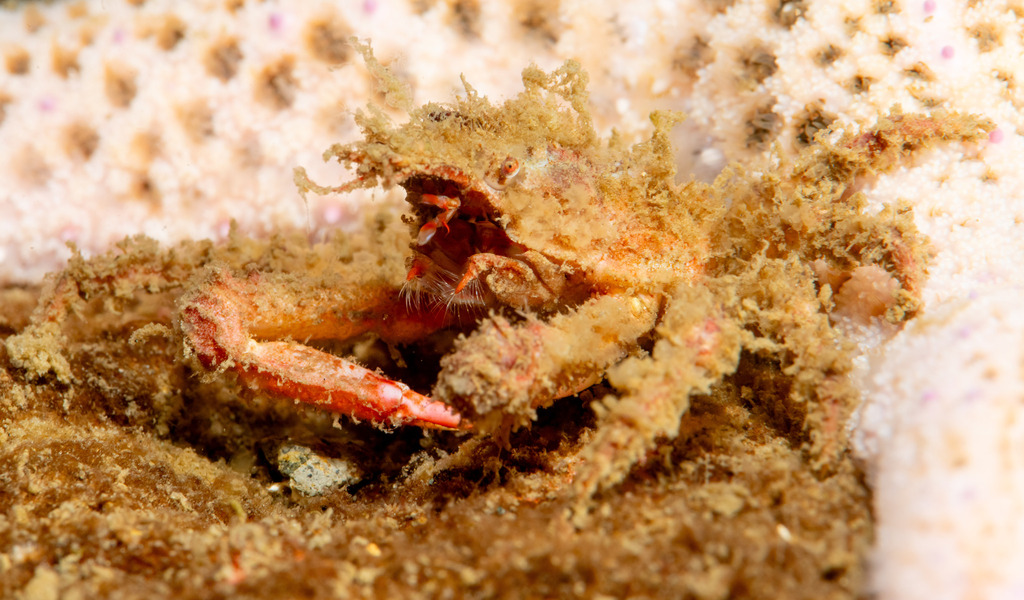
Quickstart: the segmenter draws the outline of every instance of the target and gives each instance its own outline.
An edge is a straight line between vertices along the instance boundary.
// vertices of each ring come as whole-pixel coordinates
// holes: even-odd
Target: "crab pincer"
[[[234,370],[248,387],[268,395],[292,399],[389,428],[405,425],[449,429],[468,428],[468,423],[449,407],[384,376],[345,359],[290,340],[275,339],[295,335],[342,339],[375,329],[384,338],[399,340],[422,335],[441,326],[444,321],[428,318],[407,318],[400,303],[377,305],[389,319],[360,305],[352,306],[351,312],[337,310],[339,298],[324,304],[296,302],[289,292],[285,281],[255,274],[246,280],[238,279],[225,272],[216,272],[182,300],[180,323],[191,353],[208,370]],[[340,315],[358,315],[350,320]]]
[[[446,232],[450,232],[448,222],[456,215],[461,204],[460,200],[456,197],[450,197],[441,195],[427,194],[423,194],[420,201],[426,204],[435,206],[444,210],[438,216],[424,224],[419,230],[417,237],[417,245],[422,246],[427,244],[433,237],[440,226],[444,226]]]

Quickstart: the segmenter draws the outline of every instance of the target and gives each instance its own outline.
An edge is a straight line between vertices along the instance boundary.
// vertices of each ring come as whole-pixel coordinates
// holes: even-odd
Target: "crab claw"
[[[434,236],[437,230],[437,224],[433,221],[429,221],[422,226],[419,231],[417,237],[417,244],[420,246],[426,245]]]
[[[459,429],[462,422],[460,415],[447,406],[412,390],[406,385],[388,378],[338,357],[293,342],[249,342],[247,352],[240,357],[244,362],[241,371],[246,382],[272,394],[293,398],[329,411],[392,426],[409,425],[431,428]]]
[[[406,281],[411,281],[423,275],[427,270],[427,266],[420,258],[414,259],[406,277]]]
[[[421,197],[421,202],[443,209],[444,223],[452,218],[462,204],[459,198],[432,194],[423,194]]]
[[[448,406],[416,392],[407,386],[345,359],[290,340],[273,339],[304,330],[311,337],[349,338],[374,328],[385,338],[399,340],[419,337],[442,326],[443,322],[404,315],[400,305],[380,309],[388,318],[375,316],[358,319],[346,319],[344,310],[317,311],[318,303],[289,302],[287,288],[270,278],[255,276],[245,280],[236,279],[226,272],[215,272],[211,278],[183,299],[180,324],[186,340],[186,351],[194,355],[207,370],[233,369],[248,387],[270,395],[294,400],[370,422],[383,428],[411,425],[430,428],[467,429],[470,425]],[[351,304],[351,312],[365,317],[373,309]],[[326,306],[343,306],[343,301],[327,302]],[[274,308],[261,313],[268,305]]]
[[[434,236],[439,226],[444,226],[446,231],[450,231],[448,223],[457,213],[461,205],[459,198],[432,194],[423,194],[420,199],[422,203],[441,208],[443,212],[430,221],[426,223],[421,227],[417,236],[417,244],[422,246],[428,243]]]

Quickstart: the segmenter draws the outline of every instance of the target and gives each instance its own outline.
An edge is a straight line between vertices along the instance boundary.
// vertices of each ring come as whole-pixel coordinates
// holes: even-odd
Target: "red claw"
[[[428,244],[435,234],[437,229],[437,225],[434,221],[430,221],[421,227],[417,236],[417,244],[421,246]]]
[[[449,406],[418,393],[407,386],[345,359],[293,341],[268,340],[276,330],[293,331],[296,324],[279,321],[281,314],[295,315],[297,311],[269,312],[274,316],[269,323],[260,318],[261,298],[280,298],[283,294],[270,283],[257,277],[252,281],[237,279],[226,273],[222,273],[194,292],[181,311],[181,325],[191,350],[202,365],[211,370],[226,368],[234,370],[248,387],[269,395],[291,399],[389,428],[405,425],[447,429],[465,429],[470,426]],[[333,322],[322,313],[305,313],[305,319],[318,322],[326,337],[348,338],[363,333],[382,320],[341,320]],[[441,327],[441,322],[431,323],[421,318],[411,318],[403,327],[401,307],[395,307],[388,322],[397,328],[391,332],[397,340],[405,337],[405,328],[412,328],[416,338]],[[257,286],[263,286],[263,296]]]
[[[450,233],[448,222],[454,217],[461,205],[459,198],[432,194],[423,194],[420,202],[443,209],[443,212],[421,227],[417,240],[418,245],[424,245],[429,242],[435,233],[439,225],[445,227],[446,233]]]
[[[414,259],[409,271],[407,274],[406,281],[410,281],[419,277],[425,273],[428,267],[418,258]]]

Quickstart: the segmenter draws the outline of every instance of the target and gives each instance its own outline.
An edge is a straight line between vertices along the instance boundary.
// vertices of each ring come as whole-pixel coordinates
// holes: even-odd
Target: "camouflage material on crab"
[[[702,292],[684,285],[671,294],[656,330],[659,338],[649,358],[630,358],[608,370],[608,380],[620,394],[597,405],[603,421],[585,454],[589,465],[576,483],[584,495],[622,480],[634,465],[644,460],[659,438],[677,436],[680,416],[688,410],[690,394],[706,392],[716,379],[734,371],[739,359],[763,365],[765,380],[733,382],[748,388],[743,394],[756,405],[761,397],[783,399],[757,407],[799,433],[814,467],[828,473],[846,446],[844,428],[859,396],[846,376],[851,367],[850,354],[832,316],[846,308],[837,302],[861,302],[861,296],[842,292],[865,271],[888,274],[895,284],[882,312],[888,321],[896,324],[914,314],[920,304],[919,290],[927,271],[928,244],[915,227],[908,207],[888,206],[874,215],[864,212],[863,178],[887,172],[906,162],[911,153],[941,142],[980,142],[993,126],[992,121],[962,114],[906,115],[896,110],[871,128],[838,135],[826,131],[790,164],[728,168],[707,193],[730,207],[709,227],[710,251]],[[719,348],[703,366],[693,360],[693,332],[710,308],[718,315]]]
[[[717,272],[735,274],[749,268],[749,262],[757,257],[778,258],[791,257],[814,268],[819,285],[827,290],[826,306],[858,267],[878,265],[899,282],[895,303],[891,303],[885,315],[890,322],[899,322],[919,309],[919,295],[930,254],[928,243],[917,231],[909,204],[886,205],[879,213],[867,213],[865,197],[859,190],[872,178],[910,162],[914,155],[940,143],[982,141],[994,126],[990,120],[969,115],[937,111],[930,115],[904,114],[896,107],[891,114],[882,116],[875,125],[864,130],[854,129],[840,136],[824,130],[813,144],[789,162],[776,161],[762,169],[731,167],[715,182],[715,196],[729,199],[733,205],[713,233],[712,252]]]
[[[581,271],[586,279],[607,286],[655,289],[680,279],[697,277],[707,253],[706,222],[720,208],[709,200],[702,185],[687,186],[689,193],[679,194],[674,185],[675,167],[668,132],[681,116],[662,112],[651,115],[656,129],[650,140],[630,148],[617,138],[602,141],[594,131],[587,105],[586,74],[572,60],[549,75],[532,66],[523,71],[524,92],[500,105],[493,105],[466,84],[466,94],[449,105],[431,103],[411,111],[409,121],[397,127],[375,107],[356,116],[365,139],[356,143],[334,146],[325,153],[325,159],[336,159],[354,168],[357,181],[333,189],[312,185],[300,169],[297,179],[302,190],[343,192],[357,187],[404,186],[424,178],[443,179],[484,198],[495,220],[512,241],[540,253],[566,270]],[[502,165],[511,158],[521,167],[508,181],[503,180]]]
[[[856,397],[845,378],[850,363],[831,311],[867,319],[883,313],[894,324],[915,312],[928,252],[905,208],[892,207],[867,215],[859,188],[864,178],[893,169],[911,153],[938,141],[978,141],[992,125],[986,121],[958,114],[904,115],[897,110],[869,130],[842,134],[825,131],[793,163],[728,167],[713,185],[675,182],[674,156],[667,134],[679,115],[654,113],[652,138],[630,147],[615,138],[605,143],[594,134],[586,107],[585,78],[573,62],[546,76],[533,67],[524,71],[524,93],[495,107],[466,86],[466,96],[447,106],[433,104],[409,110],[410,122],[396,127],[377,109],[358,117],[366,140],[330,149],[325,155],[354,167],[360,178],[338,188],[319,188],[298,175],[299,188],[342,192],[362,186],[403,186],[415,215],[409,222],[420,229],[411,248],[428,263],[436,229],[465,208],[493,221],[520,251],[515,257],[538,273],[556,267],[570,283],[551,288],[543,276],[525,286],[515,269],[471,275],[496,290],[487,306],[510,307],[542,286],[554,294],[521,304],[527,315],[517,324],[498,314],[484,320],[445,357],[434,394],[466,414],[484,431],[500,431],[530,423],[537,409],[606,375],[616,392],[594,404],[602,418],[576,483],[584,496],[618,481],[664,436],[674,437],[692,394],[703,393],[737,369],[742,353],[779,371],[787,400],[765,409],[802,434],[817,465],[823,466],[842,449],[842,426]],[[842,304],[860,302],[864,288],[875,294],[870,308],[853,312]],[[459,286],[433,286],[450,300],[459,294]],[[426,269],[414,259],[409,277],[414,280]],[[385,88],[397,89],[397,81],[382,71]],[[640,299],[644,310],[629,310]]]

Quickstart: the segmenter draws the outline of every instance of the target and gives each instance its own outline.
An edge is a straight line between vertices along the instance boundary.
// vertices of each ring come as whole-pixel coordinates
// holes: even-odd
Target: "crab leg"
[[[325,339],[346,339],[372,329],[389,341],[411,340],[442,327],[442,317],[411,317],[386,287],[359,294],[318,290],[311,301],[297,301],[286,277],[254,274],[244,281],[225,273],[214,273],[204,284],[181,300],[181,324],[187,347],[207,369],[234,369],[249,387],[276,396],[289,398],[387,427],[410,425],[425,427],[459,428],[462,418],[445,405],[352,362],[293,341],[274,341],[289,336]]]
[[[454,288],[454,293],[459,293],[478,280],[486,281],[490,290],[501,304],[526,308],[538,308],[560,301],[570,301],[566,287],[566,279],[556,265],[534,251],[525,251],[515,257],[511,257],[488,253],[476,253],[468,259],[463,275]],[[487,281],[487,273],[501,273],[497,280],[502,283],[496,286]]]
[[[557,289],[552,291],[531,266],[520,260],[493,254],[480,253],[472,256],[468,261],[465,272],[453,290],[457,294],[490,271],[501,272],[500,282],[516,282],[516,285],[507,285],[491,290],[501,303],[512,306],[530,307],[543,305],[557,300]]]
[[[660,301],[653,296],[623,294],[594,297],[570,312],[558,315],[545,322],[531,317],[515,326],[498,314],[483,321],[477,331],[458,342],[455,351],[442,359],[442,372],[435,390],[440,397],[448,399],[458,398],[482,417],[474,420],[475,426],[485,431],[511,423],[515,427],[534,419],[536,409],[550,404],[556,399],[576,393],[594,384],[608,367],[618,362],[634,349],[638,339],[653,328],[660,308]]]
[[[705,289],[682,287],[670,298],[658,328],[663,337],[653,348],[651,357],[646,361],[628,359],[608,370],[608,382],[622,394],[617,398],[606,398],[593,405],[603,424],[581,452],[581,465],[576,474],[574,486],[584,504],[599,490],[608,488],[622,481],[634,465],[642,461],[660,438],[678,436],[681,418],[689,409],[691,395],[705,392],[725,374],[733,372],[738,364],[742,336],[736,322],[721,318],[721,300]]]

